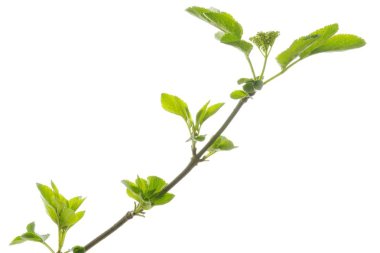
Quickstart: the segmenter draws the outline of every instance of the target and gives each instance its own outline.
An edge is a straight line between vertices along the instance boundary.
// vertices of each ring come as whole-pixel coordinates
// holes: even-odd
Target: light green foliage
[[[209,118],[215,114],[224,104],[225,103],[219,103],[209,106],[210,101],[209,101],[197,112],[196,117],[195,132],[199,133],[195,136],[199,136],[200,129],[204,122]]]
[[[296,40],[291,44],[289,48],[284,51],[277,56],[277,61],[280,65],[282,69],[284,69],[295,59],[299,56],[301,52],[302,52],[313,43],[317,40],[319,36],[317,35],[312,35],[314,36],[308,35],[310,36],[304,36]]]
[[[150,176],[145,179],[138,177],[134,182],[127,180],[123,180],[122,182],[127,188],[127,195],[137,201],[143,210],[148,210],[157,205],[163,205],[169,202],[174,198],[174,194],[168,193],[163,194],[165,195],[160,196],[159,194],[164,188],[167,184],[164,180],[156,176]]]
[[[208,150],[208,151],[212,152],[219,151],[228,151],[233,149],[237,147],[235,146],[234,146],[233,142],[225,137],[223,136],[221,136],[217,138],[217,139]]]
[[[41,235],[35,232],[35,223],[33,222],[29,224],[28,224],[26,228],[27,232],[21,235],[14,238],[10,244],[11,245],[19,244],[27,241],[31,241],[35,242],[44,243],[47,239],[49,236],[49,234]]]
[[[67,233],[70,228],[83,218],[85,211],[76,212],[81,205],[85,199],[80,196],[73,197],[69,200],[64,197],[59,191],[53,180],[51,183],[51,187],[38,183],[37,187],[40,192],[47,212],[49,216],[52,220],[57,225],[59,233],[58,236],[58,251],[60,251],[63,246],[65,239]]]
[[[312,51],[316,49],[322,45],[339,30],[339,28],[338,24],[331,24],[319,29],[314,32],[309,35],[311,36],[313,36],[317,35],[318,37],[312,44],[299,54],[301,59],[308,57],[311,53]]]
[[[239,85],[242,84],[249,83],[247,82],[252,82],[255,80],[251,78],[240,78],[237,82]]]
[[[45,185],[41,184],[37,184],[37,188],[38,188],[42,196],[43,201],[47,212],[50,218],[58,225],[60,229],[68,230],[83,217],[85,212],[83,211],[76,212],[85,199],[80,196],[75,197],[69,200],[59,193],[58,189],[54,183],[55,182],[51,182],[51,188]]]
[[[250,38],[250,42],[251,40],[258,48],[264,56],[268,55],[276,39],[279,35],[279,32],[277,31],[270,31],[268,32],[259,32],[254,36]]]
[[[319,29],[306,36],[304,36],[294,41],[289,48],[284,51],[277,56],[277,60],[280,65],[284,70],[294,59],[298,58],[303,59],[310,55],[312,51],[323,45],[327,40],[337,32],[339,28],[338,24],[332,24]]]
[[[347,34],[339,34],[333,36],[327,40],[324,44],[312,51],[311,54],[314,54],[324,52],[333,52],[342,51],[363,47],[366,43],[363,39],[355,35]]]
[[[200,134],[201,128],[205,121],[215,114],[225,103],[217,103],[209,106],[210,100],[197,112],[196,117],[195,124],[187,105],[183,100],[176,96],[164,93],[161,96],[161,102],[163,109],[171,113],[181,116],[185,120],[190,134],[190,138],[188,139],[192,141],[193,149],[196,142],[204,141],[206,136]]]
[[[221,30],[215,34],[215,37],[221,42],[235,47],[241,50],[244,54],[249,55],[252,49],[252,44],[248,42],[241,39],[243,34],[243,30],[241,25],[229,14],[212,8],[208,9],[194,6],[195,7],[188,7],[187,11],[195,16]]]
[[[277,56],[277,60],[280,65],[282,69],[286,69],[293,60],[299,58],[299,60],[303,59],[311,55],[318,53],[324,52],[341,51],[358,48],[363,46],[366,44],[364,40],[356,35],[345,34],[333,35],[338,31],[339,27],[338,24],[332,24],[319,29],[308,35],[300,38],[294,41],[289,48],[284,51]]]
[[[209,152],[201,159],[206,159],[212,155],[220,151],[228,151],[233,149],[236,148],[236,147],[232,141],[227,138],[223,136],[219,136],[207,150]]]
[[[162,93],[161,96],[161,104],[164,109],[169,112],[180,116],[184,119],[189,128],[192,124],[192,118],[187,105],[183,100],[176,96],[164,93]]]
[[[231,91],[230,97],[233,99],[241,99],[249,96],[249,95],[246,91],[242,90],[236,90],[232,92]]]

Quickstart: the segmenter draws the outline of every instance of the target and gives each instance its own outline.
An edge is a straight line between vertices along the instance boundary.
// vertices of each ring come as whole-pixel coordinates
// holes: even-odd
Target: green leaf
[[[26,228],[27,230],[27,232],[34,232],[35,227],[35,223],[33,222],[32,222],[28,224]]]
[[[158,193],[159,192],[167,185],[166,182],[162,179],[156,176],[149,176],[147,177],[148,187],[148,192],[154,193]]]
[[[60,217],[59,224],[61,228],[68,228],[75,224],[76,220],[76,216],[75,211],[69,208],[63,208],[62,213],[61,211]]]
[[[201,126],[204,121],[204,118],[206,114],[207,108],[210,102],[209,100],[197,113],[196,116],[196,124],[199,128]]]
[[[52,180],[51,182],[51,188],[45,185],[41,184],[37,184],[37,187],[42,195],[42,199],[44,203],[46,211],[53,222],[57,224],[59,229],[68,229],[72,226],[83,216],[84,212],[74,213],[78,209],[85,199],[80,196],[75,197],[68,200],[62,195],[60,194],[58,189]]]
[[[209,118],[215,114],[215,113],[219,111],[219,109],[225,104],[223,103],[218,103],[216,104],[215,104],[207,108],[207,110],[202,122],[202,124]]]
[[[319,53],[324,52],[333,52],[342,51],[359,48],[364,46],[366,44],[365,40],[355,35],[347,34],[339,34],[333,36],[327,40],[324,44],[317,48],[313,50],[310,54],[310,55]]]
[[[41,196],[42,194],[43,199],[45,199],[50,205],[54,205],[55,204],[54,197],[55,199],[55,195],[53,191],[48,186],[41,184],[37,183],[37,187],[40,192]]]
[[[68,207],[75,211],[80,207],[83,202],[84,202],[85,198],[80,197],[82,196],[79,196],[75,197],[69,200],[69,204]]]
[[[282,69],[284,69],[295,59],[299,56],[301,52],[302,52],[313,43],[317,40],[319,36],[318,35],[314,35],[312,36],[304,36],[294,41],[290,46],[290,47],[281,53],[276,57],[277,62],[279,63]]]
[[[43,200],[46,211],[48,215],[52,220],[52,221],[58,225],[59,223],[58,214],[56,210],[56,208],[55,208],[48,203],[44,198]]]
[[[142,202],[143,200],[141,194],[139,194],[130,190],[131,189],[127,189],[127,195],[138,202]]]
[[[234,91],[230,94],[231,99],[232,98],[233,99],[241,99],[246,97],[250,95],[246,92],[242,90],[236,90]]]
[[[137,178],[135,181],[136,184],[142,194],[145,194],[146,193],[148,189],[148,185],[146,180],[142,178],[138,177]]]
[[[34,231],[35,227],[35,223],[33,222],[31,223],[29,223],[26,228],[27,230],[27,232],[22,234],[22,235],[16,237],[11,241],[10,245],[13,245],[22,243],[28,241],[43,243],[49,236],[49,234],[44,235],[40,235],[35,232]]]
[[[248,42],[241,39],[243,32],[242,26],[229,14],[218,10],[213,8],[209,9],[194,6],[187,9],[187,11],[195,16],[221,30],[215,34],[215,37],[221,42],[225,44],[230,45],[239,49],[247,55],[250,53],[253,47],[252,44]]]
[[[26,241],[31,241],[38,242],[42,243],[43,242],[42,238],[41,238],[36,234],[31,232],[27,232],[22,235],[20,236]]]
[[[316,35],[318,35],[318,39],[302,52],[300,54],[300,58],[305,58],[309,56],[313,50],[314,50],[322,45],[339,30],[339,28],[338,24],[332,24],[319,29],[311,34],[310,33],[311,36]]]
[[[169,193],[165,193],[162,197],[153,200],[153,205],[162,205],[166,204],[172,200],[175,196],[174,194]]]
[[[128,189],[133,192],[137,194],[141,193],[140,189],[138,188],[136,184],[128,180],[122,180],[122,182],[127,188]]]
[[[82,211],[78,212],[74,215],[76,215],[76,219],[75,223],[76,223],[82,219],[85,213],[85,211]]]
[[[298,57],[301,59],[305,58],[310,55],[312,51],[319,47],[323,44],[332,36],[339,30],[338,24],[332,24],[319,29],[308,35],[300,38],[294,41],[290,46],[290,47],[278,55],[276,59],[282,68],[285,69],[292,61]]]
[[[10,245],[14,245],[22,243],[26,241],[27,240],[25,240],[20,236],[15,237],[11,242]]]
[[[136,200],[139,204],[145,210],[151,209],[154,205],[161,205],[166,203],[170,201],[174,196],[174,195],[166,193],[162,196],[158,197],[160,192],[162,191],[167,184],[162,178],[155,176],[148,176],[147,180],[137,177],[135,186],[131,181],[123,180],[123,182],[127,187],[127,195]],[[132,188],[138,188],[133,191],[129,190]]]
[[[197,135],[199,136],[195,136],[194,140],[200,142],[204,141],[206,137],[206,135]]]
[[[243,30],[240,24],[229,14],[225,12],[220,12],[219,10],[215,9],[209,9],[193,6],[195,7],[191,7],[187,8],[187,11],[197,17],[206,22],[207,22],[212,25],[224,32],[227,33],[233,34],[238,39],[240,39],[243,33]]]
[[[197,113],[196,118],[196,124],[200,129],[200,127],[205,121],[216,113],[224,104],[225,103],[219,103],[212,105],[209,108],[208,106],[210,102],[209,100]],[[197,138],[196,136],[195,138]]]
[[[214,142],[208,150],[210,152],[224,151],[228,151],[233,149],[236,148],[232,141],[223,136],[219,136],[215,142],[214,140]]]
[[[226,34],[222,32],[219,32],[215,34],[216,39],[217,39],[222,43],[229,45],[230,45],[241,50],[244,54],[249,55],[253,48],[253,46],[251,43],[244,40],[236,39],[236,37],[234,35],[230,34]]]
[[[191,115],[190,113],[187,105],[183,100],[176,96],[164,93],[162,93],[161,96],[161,102],[163,109],[164,109],[169,112],[180,116],[185,120],[188,125],[191,121]]]
[[[240,78],[237,82],[239,85],[247,83],[255,81],[251,78]]]

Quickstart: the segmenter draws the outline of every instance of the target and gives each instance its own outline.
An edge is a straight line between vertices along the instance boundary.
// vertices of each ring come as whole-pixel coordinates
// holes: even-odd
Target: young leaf
[[[148,186],[147,181],[145,179],[138,177],[137,178],[135,181],[136,184],[142,194],[145,194],[147,192]]]
[[[203,119],[201,124],[202,124],[209,118],[215,114],[224,104],[225,103],[218,103],[213,105],[209,107],[208,107],[205,115]]]
[[[36,234],[32,232],[27,232],[20,236],[26,241],[31,241],[38,242],[42,243],[43,241],[43,239],[39,236]]]
[[[15,237],[11,242],[10,245],[14,245],[22,243],[26,241],[27,240],[25,240],[20,236]]]
[[[242,90],[236,90],[234,91],[230,94],[231,99],[232,98],[233,99],[241,99],[246,97],[250,95],[246,92]]]
[[[238,41],[240,39],[243,33],[243,30],[240,24],[229,14],[225,12],[220,12],[219,10],[215,9],[209,9],[193,6],[195,7],[191,7],[187,8],[187,11],[195,16],[212,25],[219,29],[225,33],[234,35]]]
[[[236,148],[232,141],[223,136],[219,136],[217,139],[208,150],[208,151],[212,152],[221,151],[228,151],[233,149]]]
[[[148,176],[147,178],[148,188],[148,192],[154,193],[158,193],[159,192],[166,186],[166,182],[162,179],[156,176]]]
[[[28,224],[26,228],[27,232],[33,232],[34,234],[35,224],[36,223],[32,222]]]
[[[339,28],[337,24],[332,24],[319,29],[308,35],[300,38],[294,41],[289,48],[284,51],[278,55],[276,59],[282,68],[285,69],[292,61],[298,57],[301,59],[305,58],[310,55],[312,51],[324,44],[327,40],[337,32]]]
[[[59,223],[58,214],[56,208],[55,208],[48,203],[44,198],[43,200],[46,211],[48,215],[52,220],[54,223],[58,225]]]
[[[163,188],[167,185],[165,181],[159,177],[153,176],[149,176],[146,180],[139,177],[136,180],[136,184],[134,184],[130,181],[126,180],[121,181],[127,186],[127,192],[128,196],[129,196],[137,201],[141,207],[145,210],[151,209],[154,205],[161,205],[169,202],[174,196],[173,194],[167,193],[162,196],[158,197]],[[133,191],[130,190],[133,189]]]
[[[83,202],[84,202],[85,198],[80,197],[82,196],[79,196],[75,197],[69,200],[69,206],[68,204],[69,208],[70,208],[75,211],[80,207]]]
[[[75,224],[76,220],[76,218],[75,211],[69,208],[63,208],[63,209],[60,215],[60,222],[59,224],[61,228],[67,229],[71,227],[71,226]]]
[[[313,43],[317,40],[319,36],[315,35],[311,36],[310,35],[308,36],[304,36],[294,41],[290,46],[290,47],[281,53],[276,57],[277,62],[279,63],[282,69],[284,69],[295,59],[299,56],[301,52],[302,52]]]
[[[339,34],[333,36],[327,40],[324,44],[312,51],[310,55],[319,53],[324,52],[332,52],[343,51],[362,47],[366,44],[365,40],[355,35],[347,34]]]
[[[248,56],[252,49],[252,44],[248,42],[241,39],[243,32],[242,26],[229,14],[225,12],[221,12],[215,9],[208,9],[194,6],[187,9],[187,11],[195,16],[221,30],[215,34],[215,37],[221,42],[225,44],[230,45],[239,49]]]
[[[218,111],[224,104],[225,103],[219,103],[212,105],[209,107],[208,108],[209,102],[208,102],[198,111],[196,121],[199,126],[203,125],[204,122]]]
[[[204,121],[204,118],[206,114],[207,108],[210,102],[209,100],[197,113],[196,116],[196,124],[199,128],[201,126]]]
[[[237,82],[239,85],[244,84],[249,82],[253,82],[254,80],[251,78],[240,78]]]
[[[80,212],[76,213],[75,212],[83,202],[85,199],[79,196],[67,200],[64,196],[60,194],[58,189],[52,180],[51,183],[51,188],[45,185],[37,184],[37,188],[38,188],[42,196],[43,201],[47,212],[52,221],[58,225],[59,230],[67,230],[77,222],[83,216],[84,212]]]
[[[153,205],[162,205],[166,204],[172,200],[175,196],[174,194],[169,193],[165,193],[162,197],[158,198],[155,198],[153,201]]]
[[[302,52],[300,54],[300,58],[305,58],[309,56],[311,52],[322,45],[339,30],[339,28],[338,24],[331,24],[319,29],[311,34],[310,33],[311,36],[316,35],[318,35],[318,39],[312,44]]]
[[[194,139],[196,141],[201,142],[205,140],[206,136],[207,135],[197,135],[199,136],[195,136]]]
[[[74,215],[76,215],[76,220],[74,224],[81,220],[83,217],[85,213],[85,211],[82,211],[78,212]]]
[[[19,244],[27,241],[31,241],[35,242],[44,243],[44,242],[49,236],[49,234],[44,235],[40,235],[38,234],[34,231],[35,227],[35,223],[33,222],[31,223],[29,223],[26,228],[27,230],[27,232],[13,239],[10,244],[11,245]]]
[[[222,32],[219,32],[215,34],[216,39],[217,39],[222,43],[233,46],[234,47],[241,50],[245,55],[249,55],[253,48],[253,45],[250,43],[244,40],[239,39],[238,41],[235,36],[231,36],[231,34],[226,34]]]
[[[164,93],[162,93],[161,96],[161,102],[163,109],[164,109],[169,112],[180,116],[185,120],[188,125],[191,120],[191,115],[190,113],[187,105],[183,100],[176,96]]]

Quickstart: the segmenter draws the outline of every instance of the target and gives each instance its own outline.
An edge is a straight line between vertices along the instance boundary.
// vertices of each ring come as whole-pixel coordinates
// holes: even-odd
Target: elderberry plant
[[[297,39],[285,50],[275,58],[282,69],[279,72],[266,80],[264,76],[268,59],[276,40],[280,33],[276,31],[260,32],[246,40],[242,39],[243,35],[243,28],[231,15],[213,8],[209,9],[195,6],[187,9],[189,13],[218,29],[214,37],[222,43],[239,49],[244,55],[250,68],[252,76],[239,78],[237,83],[241,88],[231,92],[230,97],[239,101],[236,106],[219,129],[207,140],[207,135],[201,132],[202,125],[217,112],[225,103],[218,103],[210,105],[210,101],[206,102],[197,112],[194,119],[185,101],[177,96],[165,93],[161,94],[161,102],[163,109],[180,117],[184,120],[189,133],[188,140],[191,144],[191,159],[187,166],[169,183],[157,176],[149,176],[145,179],[138,177],[135,181],[121,180],[126,187],[126,194],[134,200],[134,208],[126,213],[120,220],[93,240],[83,246],[75,246],[63,252],[83,253],[88,251],[94,246],[135,216],[144,216],[147,211],[156,206],[166,204],[174,198],[174,194],[168,192],[196,166],[218,152],[231,150],[235,148],[234,143],[222,134],[245,103],[267,84],[284,73],[296,64],[306,58],[319,53],[343,51],[363,47],[366,43],[362,38],[351,34],[336,34],[339,28],[337,24],[328,25],[313,32]],[[57,226],[58,234],[58,243],[56,251],[46,242],[50,234],[40,234],[35,231],[35,222],[29,223],[26,228],[26,232],[18,236],[11,241],[11,245],[19,244],[28,241],[40,243],[51,253],[61,253],[67,233],[84,215],[85,211],[77,211],[85,199],[79,196],[68,199],[61,194],[55,184],[51,181],[51,187],[41,184],[36,184],[48,215]],[[250,57],[255,48],[258,52],[255,56],[260,55],[264,58],[263,65],[257,75],[254,69]],[[198,144],[207,141],[199,151]]]

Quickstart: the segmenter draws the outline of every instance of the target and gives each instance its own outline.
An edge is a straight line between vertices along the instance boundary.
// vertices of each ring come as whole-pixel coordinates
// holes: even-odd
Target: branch
[[[201,161],[201,157],[206,153],[208,149],[215,141],[225,130],[229,125],[245,103],[247,102],[250,97],[247,97],[240,100],[226,120],[223,124],[219,129],[210,139],[200,151],[194,155],[189,163],[182,172],[167,185],[159,194],[160,197],[169,191],[177,184]],[[112,226],[104,232],[90,242],[84,246],[85,252],[86,252],[101,241],[117,230],[129,220],[133,218],[135,214],[133,211],[129,211],[118,221]]]
[[[114,232],[123,225],[129,220],[133,218],[135,214],[134,213],[133,211],[128,211],[121,219],[108,229],[84,246],[84,248],[85,252],[86,252],[101,241],[107,237]]]

